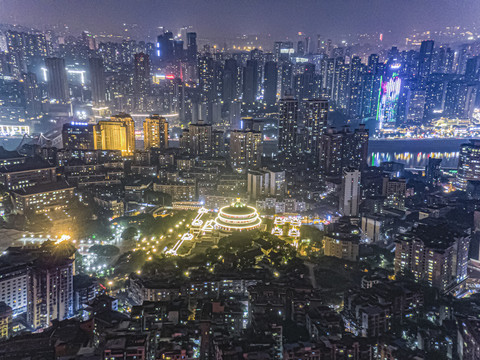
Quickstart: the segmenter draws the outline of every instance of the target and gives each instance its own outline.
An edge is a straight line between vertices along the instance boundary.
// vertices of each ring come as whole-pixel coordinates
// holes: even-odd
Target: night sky
[[[477,25],[480,18],[480,0],[196,0],[8,0],[0,0],[0,23],[13,23],[40,26],[47,24],[68,24],[73,31],[88,30],[92,32],[106,31],[122,33],[122,23],[136,23],[147,29],[163,26],[175,30],[182,25],[191,25],[200,35],[213,37],[263,33],[278,37],[302,31],[313,35],[320,34],[339,40],[342,35],[350,33],[392,32],[400,37],[415,30],[437,29],[458,25],[468,27]]]

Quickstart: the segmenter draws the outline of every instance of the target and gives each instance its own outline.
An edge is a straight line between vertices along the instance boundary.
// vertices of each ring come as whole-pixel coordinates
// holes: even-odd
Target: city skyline
[[[396,0],[206,1],[121,0],[111,1],[0,0],[0,360],[151,360],[156,359],[217,360],[480,360],[480,27],[475,27],[480,5],[471,1]]]

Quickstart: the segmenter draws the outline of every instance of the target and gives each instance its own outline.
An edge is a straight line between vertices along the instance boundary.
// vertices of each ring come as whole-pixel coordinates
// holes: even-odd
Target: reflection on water
[[[368,161],[370,165],[378,166],[381,162],[390,161],[404,163],[406,168],[424,168],[427,162],[429,157],[442,158],[441,166],[444,168],[456,168],[458,163],[460,145],[468,142],[468,139],[453,139],[433,139],[411,140],[388,141],[382,140],[369,141],[369,156]]]
[[[383,162],[395,161],[394,162],[404,163],[406,168],[424,168],[429,157],[441,158],[442,162],[441,166],[445,168],[456,168],[458,163],[459,152],[414,152],[405,152],[401,153],[393,152],[372,152],[369,156],[368,162],[370,166],[379,166]]]

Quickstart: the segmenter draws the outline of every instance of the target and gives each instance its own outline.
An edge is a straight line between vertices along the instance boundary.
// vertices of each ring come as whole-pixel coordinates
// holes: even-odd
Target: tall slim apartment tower
[[[235,130],[230,133],[230,161],[232,169],[238,172],[243,172],[250,169],[257,169],[261,167],[262,145],[262,132],[252,130],[248,131]]]
[[[223,92],[222,97],[223,101],[229,103],[237,99],[238,99],[238,92],[237,90],[239,82],[241,85],[241,79],[239,79],[239,68],[235,59],[227,59],[224,66],[223,73]]]
[[[73,259],[62,259],[43,263],[36,266],[31,275],[31,283],[32,299],[30,308],[27,314],[27,318],[34,328],[43,328],[51,325],[52,320],[63,320],[69,318],[73,315],[73,276],[75,272]]]
[[[30,72],[22,74],[24,94],[25,94],[25,101],[27,116],[30,118],[34,118],[38,116],[41,112],[41,100],[39,88],[37,83],[37,79],[35,73]]]
[[[134,91],[134,98],[135,108],[138,110],[145,110],[146,106],[146,99],[149,93],[150,87],[150,63],[149,56],[143,53],[135,54],[134,65],[134,81],[133,85]]]
[[[99,57],[89,58],[89,66],[91,83],[92,95],[92,101],[95,106],[101,106],[105,105],[106,97],[106,86],[105,77],[102,58]]]
[[[426,184],[431,185],[437,186],[440,182],[441,174],[441,165],[442,159],[440,158],[429,157],[425,169]]]
[[[297,141],[298,101],[292,96],[285,96],[280,102],[279,134],[278,139],[278,148],[280,153],[287,159],[291,159],[297,152]]]
[[[198,53],[196,39],[197,35],[196,32],[188,32],[187,35],[187,56],[189,61],[196,62],[197,58],[197,51]]]
[[[329,128],[326,133],[322,134],[320,143],[319,156],[319,164],[322,171],[326,176],[339,176],[342,174],[343,164],[343,146],[344,134],[335,130],[334,128]]]
[[[320,142],[322,135],[326,132],[327,128],[328,106],[328,100],[314,99],[316,100],[309,100],[305,102],[305,151],[310,154],[311,154],[315,162],[318,162],[320,148]]]
[[[258,83],[258,60],[247,60],[246,65],[243,70],[243,101],[248,104],[252,104],[256,101],[257,97]]]
[[[150,117],[146,118],[143,123],[144,135],[144,146],[145,150],[152,148],[158,148],[164,150],[168,148],[168,123],[165,118],[158,115],[159,114],[155,114]]]
[[[55,99],[60,102],[64,103],[69,100],[69,95],[65,62],[63,58],[46,58],[45,63],[48,73],[48,95],[50,99]]]
[[[100,120],[94,127],[94,143],[95,149],[108,150],[121,150],[123,155],[129,156],[134,154],[135,148],[135,127],[134,120],[127,114],[122,113],[118,115],[112,116],[110,120]]]
[[[425,81],[428,76],[431,72],[433,55],[434,55],[434,40],[426,40],[421,42],[420,53],[418,71],[418,76],[421,81]]]
[[[277,86],[278,72],[277,63],[273,61],[269,61],[265,63],[264,72],[264,103],[268,106],[273,106],[276,102],[277,90]]]
[[[360,192],[360,186],[361,174],[359,170],[353,169],[345,169],[343,173],[342,184],[339,206],[339,212],[344,216],[351,216],[356,217],[359,213],[359,206],[361,197]]]

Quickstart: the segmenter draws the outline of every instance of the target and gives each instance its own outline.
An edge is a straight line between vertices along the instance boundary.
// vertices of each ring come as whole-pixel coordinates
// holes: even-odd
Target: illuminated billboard
[[[171,74],[154,74],[153,77],[153,83],[158,84],[161,82],[159,81],[168,80],[173,80],[175,79],[175,75]]]
[[[383,81],[381,87],[380,92],[379,105],[377,109],[377,121],[379,129],[383,129],[385,127],[393,127],[395,126],[398,110],[398,102],[401,90],[401,80],[397,73],[394,73],[392,77],[387,81]]]

